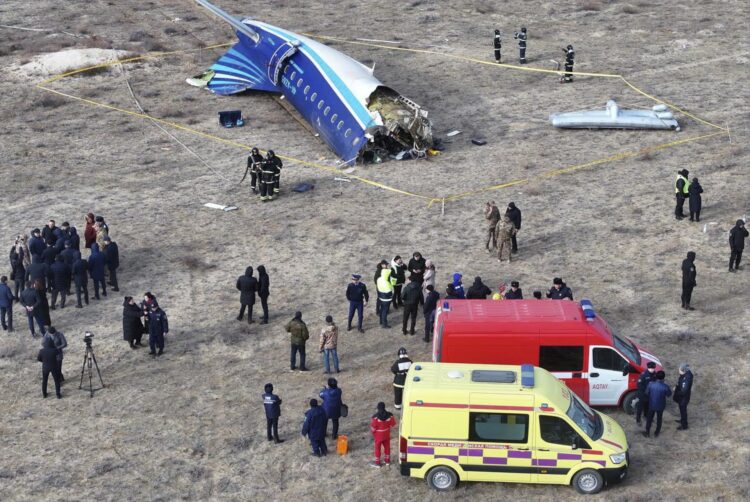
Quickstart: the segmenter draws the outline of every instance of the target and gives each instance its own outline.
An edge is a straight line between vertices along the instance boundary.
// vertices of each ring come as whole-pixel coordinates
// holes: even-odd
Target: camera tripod
[[[90,396],[92,399],[94,394],[93,381],[93,374],[92,361],[95,368],[103,389],[105,386],[95,357],[91,343],[87,342],[86,345],[86,349],[82,366],[81,377],[79,389],[82,389],[85,371],[88,367],[88,373]]]

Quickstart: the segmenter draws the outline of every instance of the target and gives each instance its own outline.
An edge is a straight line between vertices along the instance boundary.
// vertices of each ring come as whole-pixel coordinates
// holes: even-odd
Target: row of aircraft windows
[[[344,125],[343,119],[336,124],[338,116],[335,112],[331,117],[331,123],[336,125],[336,130],[341,130]],[[317,92],[313,92],[310,96],[310,100],[313,104],[316,100],[318,95]],[[352,128],[347,128],[343,135],[347,138],[351,136],[352,132]],[[317,107],[319,111],[326,105],[322,98],[318,103]],[[307,96],[311,89],[310,85],[306,85],[302,93]],[[331,110],[330,106],[326,106],[322,114],[327,117]],[[297,71],[293,71],[289,77],[291,82],[293,82],[297,75]],[[298,88],[302,86],[303,82],[303,78],[298,78],[296,85]],[[360,142],[360,138],[358,137],[353,140],[352,144],[355,146]],[[287,65],[284,70],[284,75],[290,70],[290,65]]]

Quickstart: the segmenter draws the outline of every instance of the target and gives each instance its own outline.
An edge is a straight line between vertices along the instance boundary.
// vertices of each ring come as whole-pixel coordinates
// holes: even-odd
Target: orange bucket
[[[342,455],[347,455],[349,447],[348,446],[348,436],[344,435],[338,435],[336,443],[336,448],[337,454]]]

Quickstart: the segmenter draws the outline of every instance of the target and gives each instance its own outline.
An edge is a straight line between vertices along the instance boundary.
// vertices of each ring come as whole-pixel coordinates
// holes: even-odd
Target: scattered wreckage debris
[[[665,105],[661,104],[655,105],[649,110],[621,110],[614,100],[608,100],[605,110],[594,110],[552,114],[549,118],[552,125],[558,128],[605,129],[663,129],[680,131],[679,123]]]

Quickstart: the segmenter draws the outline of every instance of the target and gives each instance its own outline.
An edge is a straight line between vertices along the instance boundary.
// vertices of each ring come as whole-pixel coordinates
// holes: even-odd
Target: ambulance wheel
[[[573,481],[573,485],[578,492],[582,494],[597,494],[603,487],[604,483],[603,478],[598,471],[591,469],[583,469],[574,476]]]
[[[637,392],[632,391],[623,398],[621,407],[625,413],[630,415],[634,414],[635,410],[635,402],[637,399]]]
[[[454,489],[458,483],[458,476],[451,468],[443,466],[439,466],[430,470],[426,476],[426,480],[429,487],[438,491],[448,491]]]

